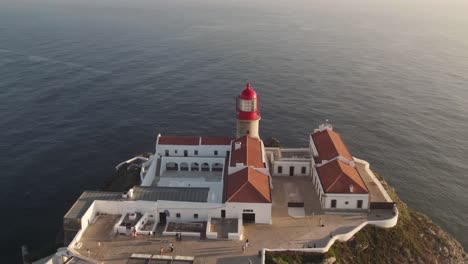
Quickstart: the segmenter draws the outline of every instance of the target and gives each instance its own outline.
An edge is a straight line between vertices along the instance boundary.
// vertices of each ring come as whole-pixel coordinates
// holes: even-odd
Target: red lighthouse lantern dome
[[[247,82],[246,87],[241,93],[239,97],[240,99],[247,100],[257,99],[257,95],[256,93],[251,87],[250,83],[248,83]]]
[[[258,107],[257,94],[251,87],[250,83],[247,83],[245,88],[240,94],[237,101],[237,118],[241,120],[256,120],[260,119],[259,111]]]

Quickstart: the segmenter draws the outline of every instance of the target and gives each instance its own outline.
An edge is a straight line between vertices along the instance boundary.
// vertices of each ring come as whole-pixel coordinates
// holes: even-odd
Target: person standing
[[[164,249],[162,246],[160,249],[160,255],[163,255],[164,253]]]
[[[247,238],[245,242],[245,246],[247,249],[249,245],[249,241]]]
[[[174,247],[173,242],[170,242],[169,248],[170,246],[170,251],[171,253],[174,252]]]
[[[245,250],[246,248],[244,243],[242,246],[242,253],[245,253]]]

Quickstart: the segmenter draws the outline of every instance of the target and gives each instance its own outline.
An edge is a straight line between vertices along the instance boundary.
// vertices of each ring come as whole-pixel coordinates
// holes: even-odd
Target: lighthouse
[[[259,108],[257,95],[255,91],[251,87],[250,83],[247,83],[245,88],[240,94],[237,99],[236,110],[237,124],[237,128],[236,137],[239,138],[245,135],[249,135],[256,138],[260,138],[259,135],[259,122],[261,118],[259,112]]]

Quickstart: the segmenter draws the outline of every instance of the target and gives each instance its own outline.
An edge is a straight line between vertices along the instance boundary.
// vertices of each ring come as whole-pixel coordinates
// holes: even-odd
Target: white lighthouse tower
[[[237,120],[237,130],[236,137],[238,138],[248,134],[253,137],[259,138],[259,122],[261,118],[259,112],[259,108],[257,95],[255,91],[251,87],[250,83],[247,83],[245,88],[238,97],[237,100],[236,112]]]

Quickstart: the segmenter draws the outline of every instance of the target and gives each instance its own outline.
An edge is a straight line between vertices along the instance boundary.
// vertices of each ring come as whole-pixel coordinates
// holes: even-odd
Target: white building
[[[312,161],[313,167],[313,181],[320,199],[321,204],[323,209],[348,209],[365,210],[369,209],[369,193],[368,189],[360,175],[356,169],[356,165],[352,156],[349,152],[338,133],[334,132],[331,125],[327,124],[319,127],[310,137],[310,150],[313,155]]]

